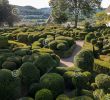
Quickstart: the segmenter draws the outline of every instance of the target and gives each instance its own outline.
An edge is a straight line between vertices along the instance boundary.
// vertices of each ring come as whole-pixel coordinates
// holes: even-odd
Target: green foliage
[[[91,42],[92,39],[95,39],[95,34],[91,33],[90,32],[87,36],[86,34],[85,41],[90,42]]]
[[[31,55],[26,55],[22,57],[22,61],[23,63],[26,62],[33,62],[33,57],[32,59]]]
[[[96,23],[97,25],[101,25],[106,24],[109,20],[110,22],[110,16],[108,15],[107,14],[105,11],[100,12],[96,13],[95,17],[96,15]]]
[[[39,90],[35,95],[35,100],[53,100],[53,95],[50,90],[46,89],[41,89],[43,90]]]
[[[34,61],[34,65],[40,70],[41,75],[42,75],[47,72],[51,69],[54,69],[52,68],[57,67],[57,62],[49,55],[51,54],[42,54]]]
[[[27,43],[28,41],[28,34],[27,34],[21,33],[23,34],[19,34],[17,35],[17,39],[20,43],[21,42]]]
[[[60,50],[65,51],[67,48],[65,44],[63,43],[61,43],[57,45],[57,49]]]
[[[98,59],[95,59],[94,66],[94,71],[98,73],[105,73],[106,75],[106,73],[110,74],[110,67],[109,69],[110,63],[108,62],[102,61]]]
[[[50,5],[52,8],[52,16],[54,20],[54,22],[61,24],[62,23],[66,22],[68,18],[67,19],[67,14],[65,13],[67,5],[67,3],[63,0],[58,1],[54,2],[55,1],[50,0]]]
[[[28,85],[26,86],[33,84],[31,83],[39,82],[40,77],[40,73],[38,69],[31,63],[29,62],[25,62],[27,63],[23,63],[20,69],[20,76],[24,85]]]
[[[41,43],[37,41],[35,41],[32,45],[32,49],[36,49],[37,47],[41,47]]]
[[[50,49],[55,50],[57,47],[57,42],[55,41],[53,41],[48,44],[48,45]]]
[[[110,88],[110,76],[109,76],[105,74],[98,74],[95,79],[95,83],[97,84],[98,88],[101,88],[106,90],[106,89]]]
[[[81,96],[73,98],[70,100],[94,100],[90,97],[86,96]]]
[[[72,81],[72,77],[74,76],[75,72],[71,71],[66,71],[63,76],[65,80],[66,86],[66,87],[70,88],[70,89],[74,87]]]
[[[74,73],[72,77],[72,82],[74,86],[78,89],[80,89],[84,88],[87,84],[88,81],[86,76],[82,73]]]
[[[63,94],[61,95],[60,95],[55,99],[58,100],[70,100],[69,97]]]
[[[2,49],[3,48],[7,48],[9,46],[8,39],[8,38],[4,36],[0,36],[0,45],[1,43],[0,48]]]
[[[11,62],[15,62],[18,68],[20,66],[22,62],[22,58],[19,56],[11,56],[13,57],[9,57],[5,60]]]
[[[84,70],[92,71],[93,70],[94,60],[93,54],[92,51],[88,50],[83,50],[81,51],[75,56],[74,61],[75,66],[80,68]]]
[[[102,100],[103,96],[104,98],[105,93],[103,89],[95,89],[97,90],[93,91],[94,99],[97,100]]]
[[[41,89],[41,84],[39,83],[34,83],[30,85],[29,90],[29,94],[28,92],[29,96],[34,97],[35,97],[35,93]]]
[[[101,100],[109,100],[110,98],[110,94],[106,94]]]
[[[3,70],[4,69],[15,70],[18,68],[15,62],[5,61],[2,65]]]
[[[19,98],[20,92],[20,87],[21,83],[20,85],[20,79],[16,77],[12,76],[12,75],[11,71],[5,69],[1,69],[3,70],[0,70],[0,99],[3,100],[15,100],[18,96]]]
[[[54,96],[55,97],[64,92],[64,81],[63,77],[58,74],[54,73],[48,73],[50,74],[45,74],[45,75],[41,77],[40,82],[43,88],[47,88],[47,89],[51,90]]]

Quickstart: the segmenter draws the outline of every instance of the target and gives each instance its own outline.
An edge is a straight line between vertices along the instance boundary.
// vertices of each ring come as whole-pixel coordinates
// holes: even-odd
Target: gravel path
[[[73,60],[75,55],[80,51],[84,44],[84,41],[76,41],[76,47],[73,52],[72,56],[68,58],[65,58],[61,59],[60,63],[61,61],[61,65],[59,66],[65,66],[70,67],[74,65]]]

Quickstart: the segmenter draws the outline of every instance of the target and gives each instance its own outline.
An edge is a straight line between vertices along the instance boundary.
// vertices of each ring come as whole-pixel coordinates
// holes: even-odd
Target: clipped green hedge
[[[56,97],[60,94],[64,92],[65,85],[64,84],[64,80],[62,76],[58,74],[54,73],[48,73],[50,74],[46,74],[42,76],[40,80],[40,84],[42,85],[42,88],[46,88],[52,91],[54,97]]]
[[[64,51],[60,50],[55,50],[54,52],[59,56],[62,58],[67,58],[71,56],[73,52],[74,48],[75,50],[76,45],[74,44],[72,47],[65,51],[64,49]]]
[[[94,57],[92,51],[91,51],[87,49],[80,51],[74,58],[74,65],[77,67],[87,71],[92,71],[93,69],[94,61]]]
[[[71,99],[67,96],[63,94],[59,95],[56,99],[57,100],[69,100]]]
[[[93,70],[98,73],[102,73],[109,74],[110,76],[110,63],[104,61],[98,60],[100,59],[95,59],[94,62],[94,69]]]
[[[51,91],[47,89],[41,89],[43,90],[39,90],[35,95],[35,100],[53,100],[53,95]]]
[[[39,82],[40,78],[40,71],[30,62],[25,62],[27,63],[23,63],[19,70],[20,72],[20,77],[24,85],[28,86],[32,84],[32,83]]]
[[[42,75],[49,71],[50,70],[55,68],[56,66],[57,68],[58,63],[52,58],[50,54],[48,54],[44,53],[46,54],[42,54],[34,61],[34,65],[40,70],[41,75]]]
[[[20,89],[21,84],[20,79],[14,76],[13,75],[11,71],[9,70],[3,69],[1,70],[0,71],[0,100],[16,100],[16,98],[20,96],[20,95],[21,87]]]

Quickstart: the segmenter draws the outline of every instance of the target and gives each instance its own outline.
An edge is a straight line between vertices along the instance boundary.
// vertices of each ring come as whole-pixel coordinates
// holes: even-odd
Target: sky
[[[39,8],[49,7],[49,2],[48,4],[49,0],[9,0],[10,4],[18,5],[23,6],[29,5],[34,7]],[[107,8],[110,4],[110,0],[102,0],[102,5],[101,3],[102,7]]]

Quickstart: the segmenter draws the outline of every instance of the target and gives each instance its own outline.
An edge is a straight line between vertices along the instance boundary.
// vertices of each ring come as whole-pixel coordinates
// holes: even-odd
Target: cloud
[[[18,5],[23,6],[29,5],[34,7],[39,8],[49,7],[48,1],[50,0],[9,0],[10,4]]]

